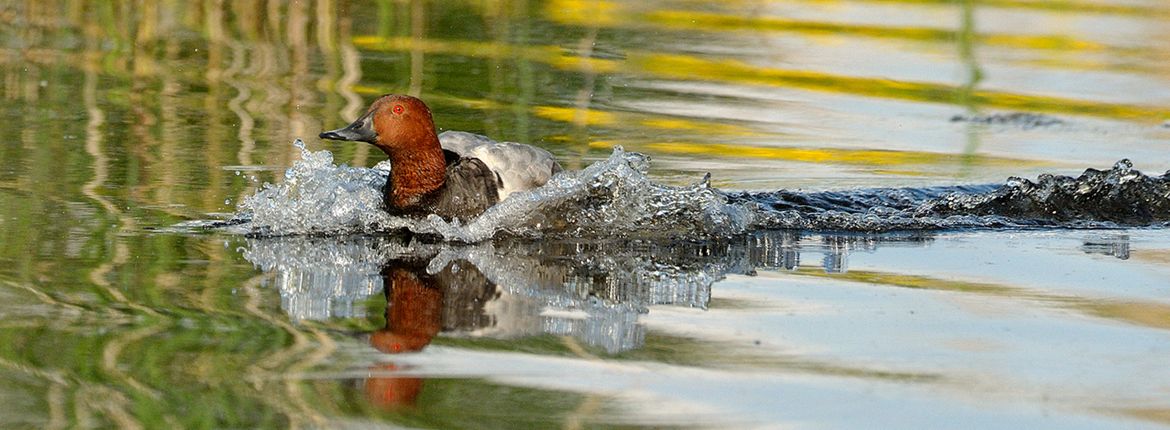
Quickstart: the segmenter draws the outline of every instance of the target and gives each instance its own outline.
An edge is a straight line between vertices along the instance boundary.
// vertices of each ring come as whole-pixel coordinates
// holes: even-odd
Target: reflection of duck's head
[[[382,271],[387,304],[385,313],[386,327],[370,335],[369,342],[374,348],[384,353],[391,354],[419,351],[429,344],[442,328],[441,312],[443,301],[443,292],[434,282],[434,278],[427,275],[415,264],[392,261]],[[363,381],[366,398],[374,405],[384,409],[397,409],[413,406],[423,386],[422,378],[402,376],[374,376]],[[401,369],[393,363],[382,363],[369,368],[374,373],[396,373]]]
[[[366,397],[370,403],[384,409],[398,409],[413,406],[422,389],[423,379],[415,377],[372,377],[364,381],[364,389]],[[396,373],[400,370],[397,365],[389,363],[373,366],[370,370],[376,372]]]
[[[451,148],[446,148],[437,134],[430,110],[421,99],[405,95],[384,95],[376,100],[362,116],[345,127],[320,133],[322,139],[365,142],[373,144],[388,155],[392,168],[385,190],[386,207],[391,213],[405,215],[424,215],[432,213],[448,218],[468,219],[477,216],[511,192],[543,185],[560,167],[548,152],[528,145],[495,142],[485,137],[461,133],[452,134]]]

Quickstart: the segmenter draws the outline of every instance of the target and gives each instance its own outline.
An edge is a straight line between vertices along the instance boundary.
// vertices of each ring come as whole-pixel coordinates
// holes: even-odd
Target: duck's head
[[[430,110],[421,99],[405,95],[388,94],[380,97],[371,104],[366,113],[345,127],[320,133],[319,137],[323,139],[350,141],[360,141],[373,144],[389,154],[422,146],[439,146]]]

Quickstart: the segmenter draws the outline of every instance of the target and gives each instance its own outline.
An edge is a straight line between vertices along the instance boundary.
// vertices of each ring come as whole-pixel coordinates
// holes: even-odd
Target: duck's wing
[[[499,177],[479,159],[468,157],[462,157],[452,151],[445,151],[447,162],[446,176],[444,185],[428,204],[430,211],[444,218],[466,220],[476,217],[499,201],[498,192]]]
[[[456,153],[463,157],[476,158],[482,161],[487,167],[498,175],[500,185],[498,189],[499,199],[502,200],[512,193],[542,186],[554,175],[563,170],[550,152],[534,146],[512,142],[497,142],[485,136],[466,132],[446,131],[439,135],[441,146],[445,149]]]

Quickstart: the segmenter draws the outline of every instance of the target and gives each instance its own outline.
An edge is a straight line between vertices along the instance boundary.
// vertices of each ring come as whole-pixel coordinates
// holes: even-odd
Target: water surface
[[[1170,232],[1154,224],[1002,225],[870,233],[824,224],[784,230],[748,228],[733,235],[499,237],[459,244],[382,233],[268,237],[190,228],[190,223],[229,218],[266,183],[284,183],[286,170],[304,155],[293,141],[355,169],[372,167],[384,158],[369,146],[322,142],[312,136],[350,121],[379,93],[410,93],[428,100],[440,128],[471,131],[548,148],[571,170],[609,160],[617,146],[649,156],[645,178],[666,186],[689,187],[709,172],[715,190],[807,196],[863,195],[873,189],[996,188],[1012,176],[1079,175],[1087,168],[1108,169],[1123,157],[1151,178],[1170,169],[1168,6],[1157,1],[729,1],[541,1],[321,2],[0,2],[0,310],[0,427],[586,427],[1161,427],[1170,425],[1170,380],[1163,376],[1170,340]]]

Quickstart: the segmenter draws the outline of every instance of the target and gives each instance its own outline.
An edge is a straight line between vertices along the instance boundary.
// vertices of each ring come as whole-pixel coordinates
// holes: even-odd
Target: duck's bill
[[[372,112],[364,115],[345,127],[339,129],[323,132],[319,134],[319,138],[323,139],[347,141],[359,141],[373,143],[376,141],[376,133],[373,128],[372,123]]]

